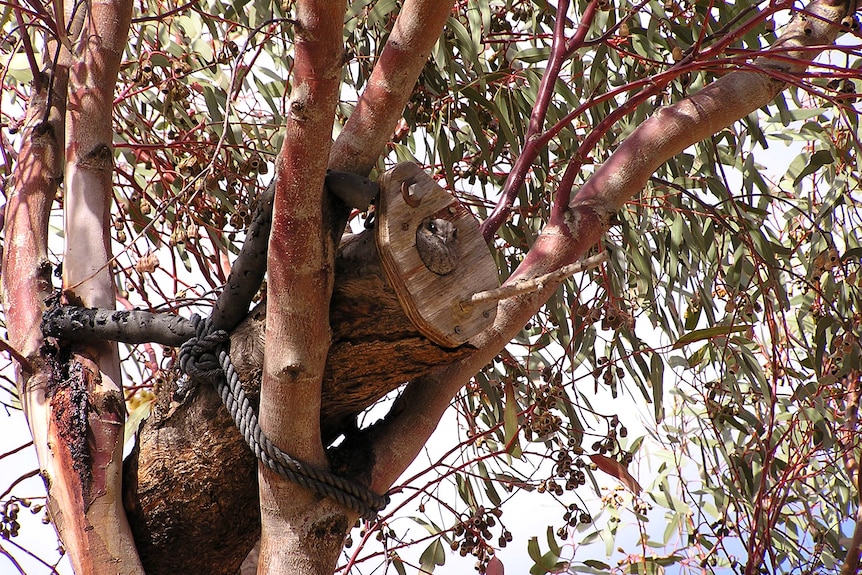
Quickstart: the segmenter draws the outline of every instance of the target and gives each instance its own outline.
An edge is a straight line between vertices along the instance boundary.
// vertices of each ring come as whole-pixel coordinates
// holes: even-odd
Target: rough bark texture
[[[332,340],[326,365],[322,393],[321,424],[325,444],[335,438],[356,414],[393,389],[437,366],[449,363],[470,353],[470,345],[454,349],[444,349],[432,343],[420,334],[404,313],[380,265],[372,230],[346,237],[336,258],[336,281],[330,308]],[[264,343],[263,325],[267,306],[261,303],[232,334],[231,341],[233,363],[253,398],[258,395]]]
[[[234,573],[259,534],[259,515],[257,507],[256,462],[212,387],[200,387],[187,405],[171,407],[172,386],[161,388],[156,408],[141,429],[138,443],[145,447],[128,458],[125,473],[125,503],[147,574],[190,572]],[[346,237],[336,259],[336,282],[330,310],[332,341],[324,378],[321,409],[321,431],[326,442],[351,427],[352,417],[387,393],[423,373],[472,353],[470,346],[444,350],[424,338],[407,319],[381,269],[371,231]],[[231,358],[251,398],[258,398],[263,356],[263,335],[266,307],[260,304],[231,336]],[[194,477],[194,486],[187,485],[181,478]],[[186,543],[191,537],[197,542],[193,548]]]
[[[126,462],[124,477],[124,500],[140,557],[148,574],[190,573],[235,574],[243,558],[259,537],[260,523],[257,505],[257,464],[213,388],[207,386],[197,390],[194,400],[171,412],[170,389],[163,390],[146,425],[141,430],[138,443],[153,447],[144,450],[145,457],[130,456]]]
[[[383,274],[373,242],[373,232],[364,233],[346,237],[336,260],[336,282],[330,308],[332,340],[326,365],[322,393],[321,426],[326,444],[336,437],[353,416],[396,387],[432,367],[448,362],[467,353],[466,349],[442,350],[423,337],[404,314],[394,293]],[[260,378],[263,365],[264,325],[267,307],[261,303],[231,335],[231,355],[235,366],[251,397],[255,399],[259,396]]]
[[[324,437],[332,437],[332,430],[340,430],[347,419],[404,382],[409,381],[438,366],[449,363],[470,353],[472,348],[466,345],[456,349],[442,349],[420,334],[404,313],[381,268],[371,231],[349,237],[342,245],[336,264],[336,287],[333,295],[331,320],[333,336],[325,373],[321,422],[327,432]]]

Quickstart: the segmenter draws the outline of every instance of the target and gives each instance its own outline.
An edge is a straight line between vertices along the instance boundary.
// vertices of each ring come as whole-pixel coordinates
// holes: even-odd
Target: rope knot
[[[213,329],[211,318],[204,320],[197,314],[192,314],[190,319],[195,329],[195,335],[182,344],[178,353],[178,362],[182,371],[188,376],[187,380],[181,383],[177,392],[178,398],[185,398],[198,383],[211,381],[221,376],[222,372],[219,353],[229,339],[228,331]]]

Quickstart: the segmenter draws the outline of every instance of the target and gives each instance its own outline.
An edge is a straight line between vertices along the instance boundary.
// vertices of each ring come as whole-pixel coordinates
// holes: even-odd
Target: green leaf
[[[548,525],[546,532],[546,539],[549,545],[550,550],[554,555],[558,556],[562,553],[561,548],[557,542],[553,527]]]
[[[406,569],[403,562],[400,557],[396,552],[392,552],[392,554],[390,557],[391,564],[392,564],[399,575],[406,575]]]
[[[690,343],[729,335],[733,333],[743,332],[749,329],[751,325],[722,325],[693,331],[686,334],[679,338],[673,345],[673,349],[678,349]]]
[[[528,542],[528,553],[534,564],[530,570],[531,575],[541,575],[551,572],[557,572],[562,569],[567,567],[568,563],[560,560],[559,556],[552,552],[542,554],[538,542],[537,537],[533,536]],[[548,527],[551,531],[551,536],[553,536],[553,527]]]
[[[528,544],[527,548],[529,557],[537,564],[541,561],[542,554],[540,550],[538,540],[535,535],[528,540]],[[552,529],[551,525],[548,527]]]
[[[223,113],[225,102],[225,96],[222,90],[214,88],[211,86],[205,86],[203,93],[211,121],[215,123],[221,123],[224,117]]]
[[[467,479],[461,474],[457,474],[456,477],[457,490],[462,500],[470,507],[475,507],[477,504],[476,498],[473,492],[473,488],[468,479]]]
[[[827,111],[822,108],[797,108],[795,109],[787,109],[786,113],[782,117],[778,115],[771,116],[765,121],[768,123],[782,123],[787,126],[790,122],[804,120],[821,116]]]
[[[658,353],[653,353],[650,358],[650,381],[652,392],[654,414],[656,423],[660,423],[664,417],[664,405],[663,407],[664,389],[663,385],[664,379],[664,363]]]
[[[485,493],[491,503],[496,507],[500,506],[502,501],[495,487],[494,481],[492,481],[488,472],[486,465],[481,460],[477,464],[477,468],[480,476],[482,477],[485,488]]]
[[[442,539],[437,538],[424,550],[420,557],[420,573],[433,573],[436,566],[441,566],[445,564],[446,556],[445,549],[441,540]]]
[[[505,435],[505,442],[507,447],[507,451],[515,458],[520,458],[522,453],[519,443],[519,437],[520,427],[518,421],[519,406],[515,397],[515,391],[511,381],[507,381],[505,385],[504,429]]]
[[[379,0],[374,2],[374,6],[368,16],[369,23],[375,25],[384,25],[392,13],[398,10],[397,0]],[[360,2],[360,8],[364,8]]]
[[[794,186],[798,185],[803,178],[816,172],[824,165],[832,164],[835,160],[830,150],[819,150],[812,154],[807,164],[796,177],[793,182]]]
[[[514,59],[522,61],[528,64],[540,62],[547,60],[549,53],[549,48],[537,48],[528,48],[521,50],[515,55]]]

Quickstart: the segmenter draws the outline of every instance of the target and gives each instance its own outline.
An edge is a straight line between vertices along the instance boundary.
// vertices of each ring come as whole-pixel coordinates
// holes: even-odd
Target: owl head
[[[421,222],[417,233],[421,233],[427,236],[434,236],[439,241],[445,244],[454,244],[458,238],[458,231],[456,226],[449,221],[441,218],[426,218]]]

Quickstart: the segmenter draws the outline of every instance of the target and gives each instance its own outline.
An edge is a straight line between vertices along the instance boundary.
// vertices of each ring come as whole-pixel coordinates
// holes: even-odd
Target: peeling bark
[[[432,47],[437,40],[451,9],[451,2],[407,1],[401,11],[392,34],[362,98],[362,103],[354,112],[335,145],[330,156],[330,168],[366,175],[383,151]],[[373,362],[378,350],[388,357],[403,350],[382,340],[370,346],[355,335],[340,341],[337,328],[331,353],[343,353],[341,359],[331,356],[327,363],[327,380],[332,372],[333,390],[339,384],[353,388],[356,384],[348,360]],[[166,537],[155,536],[156,541],[143,554],[147,557],[170,556],[176,561],[162,572],[147,560],[148,573],[174,573],[176,568],[193,572],[206,568],[201,562],[204,553],[192,553],[182,543],[185,531],[179,527],[191,523],[176,522],[178,528]],[[152,489],[143,489],[141,499],[158,505],[159,485],[169,485],[176,473],[168,460],[158,453],[158,442],[150,440],[149,432],[160,427],[147,422],[140,444],[147,454],[141,453],[142,459],[152,455],[158,473],[142,472],[136,476],[155,478]],[[447,355],[421,337],[403,337],[398,345],[421,350],[417,356],[428,359],[404,363],[416,370],[425,370],[424,361],[433,362],[437,354]],[[369,325],[391,319],[386,305],[380,305],[383,289],[372,288],[372,298],[363,305],[375,307],[379,311],[369,316]],[[212,410],[219,413],[224,411],[214,393],[207,389],[199,392],[194,409]],[[232,491],[223,493],[225,501],[240,501],[224,514],[207,515],[232,519],[235,508],[247,511],[242,502],[245,495],[240,495],[234,500]],[[147,522],[134,520],[135,524],[160,532],[165,529],[158,521],[158,515],[146,513],[149,508],[143,505]],[[334,413],[336,422],[342,419],[330,407],[327,397],[329,386],[325,386],[322,399],[321,412],[324,418]],[[369,393],[365,384],[356,387],[361,398],[355,405],[361,405],[370,397],[378,395],[379,391]],[[173,428],[191,434],[189,451],[193,451],[199,432],[178,424]],[[247,552],[240,534],[240,550],[232,549],[240,563]],[[346,218],[345,206],[334,206],[336,222]],[[349,395],[344,389],[337,389],[330,397],[341,400]],[[222,469],[230,484],[236,487],[241,483],[232,481],[231,469]],[[205,469],[198,467],[199,474],[194,475],[207,484]],[[183,505],[176,505],[172,511],[186,517]],[[345,296],[348,302],[357,297],[362,290],[354,294],[348,290]],[[331,434],[330,424],[322,421],[323,434]],[[340,236],[343,226],[333,225],[334,237]],[[229,426],[231,435],[238,437],[238,433]],[[173,554],[179,547],[183,547],[181,555]],[[182,411],[177,411],[173,417],[182,417]],[[370,372],[369,383],[373,382],[374,374]],[[333,542],[333,548],[342,546],[340,539],[337,545]],[[238,527],[247,524],[240,518]],[[212,524],[223,525],[217,518]],[[395,385],[405,380],[396,375],[399,379]],[[221,461],[233,462],[232,457]],[[199,522],[201,515],[193,515]],[[234,333],[234,348],[237,339]],[[151,469],[142,465],[140,469]]]
[[[39,83],[43,90],[34,92],[29,103],[11,193],[6,203],[4,228],[6,241],[3,251],[2,284],[4,311],[10,344],[28,363],[16,365],[16,384],[37,453],[42,477],[46,482],[49,509],[58,532],[64,532],[75,520],[66,517],[62,510],[68,507],[79,490],[64,480],[63,463],[56,458],[49,445],[62,445],[51,424],[51,410],[47,393],[48,385],[56,378],[50,350],[46,348],[39,328],[45,303],[53,289],[51,283],[52,267],[47,258],[47,244],[49,213],[59,183],[62,179],[62,158],[67,70],[61,66],[54,71],[53,92],[48,94],[48,75]]]
[[[71,59],[65,146],[64,206],[66,247],[64,252],[63,293],[67,301],[87,307],[113,308],[115,304],[114,285],[109,263],[111,259],[109,230],[113,169],[112,125],[113,93],[131,20],[132,4],[131,0],[107,0],[88,4],[89,13]],[[53,422],[66,437],[72,469],[89,468],[87,473],[76,476],[81,493],[62,513],[76,521],[74,530],[60,532],[76,573],[143,574],[122,504],[121,493],[123,423],[125,412],[118,352],[115,343],[100,342],[72,346],[68,361],[69,387],[58,387],[52,402],[55,410]]]

